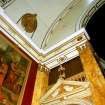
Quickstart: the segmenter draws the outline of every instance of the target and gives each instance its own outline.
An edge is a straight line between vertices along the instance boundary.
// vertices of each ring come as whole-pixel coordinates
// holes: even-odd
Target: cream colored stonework
[[[105,79],[101,71],[101,69],[98,64],[95,58],[97,57],[94,52],[92,48],[92,47],[89,42],[85,42],[87,43],[84,43],[84,45],[78,48],[78,49],[80,56],[81,61],[85,72],[86,74],[87,79],[89,80],[91,84],[91,88],[93,99],[94,105],[105,105]]]

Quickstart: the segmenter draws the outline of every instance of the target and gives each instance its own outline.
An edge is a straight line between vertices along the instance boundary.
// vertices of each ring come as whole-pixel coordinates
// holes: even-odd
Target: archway
[[[98,61],[100,62],[99,64],[101,65],[99,66],[103,68],[101,69],[105,77],[105,54],[104,41],[105,43],[104,38],[105,33],[104,29],[105,30],[103,26],[104,26],[105,22],[105,13],[104,15],[105,9],[105,0],[96,0],[96,1],[94,0],[94,2],[92,2],[85,12],[82,14],[78,21],[78,24],[76,24],[76,30],[78,30],[82,28],[83,27],[85,27],[90,37],[90,41],[95,51],[99,57]]]
[[[95,0],[97,1],[93,1],[83,14],[81,16],[78,20],[76,26],[76,31],[82,28],[83,27],[85,27],[87,32],[88,32],[88,33],[90,37],[90,41],[93,46],[93,47],[98,55],[100,57],[105,60],[105,56],[104,41],[104,36],[105,32],[104,31],[104,27],[103,27],[105,23],[105,19],[104,21],[105,17],[104,13],[105,9],[105,0]]]
[[[105,23],[105,13],[104,15],[105,9],[105,3],[91,18],[87,24],[86,29],[90,37],[90,41],[92,44],[99,57],[103,58],[105,61],[105,45],[104,47],[105,43],[104,45],[105,39],[104,41],[105,31],[104,27]]]

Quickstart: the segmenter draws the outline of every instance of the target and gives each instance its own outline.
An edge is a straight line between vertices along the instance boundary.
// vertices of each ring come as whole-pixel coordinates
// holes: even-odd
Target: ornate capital
[[[44,65],[40,64],[39,63],[38,68],[39,71],[49,73],[50,70]]]
[[[84,43],[79,46],[76,47],[76,48],[79,52],[79,54],[82,50],[89,49],[87,48],[91,49],[92,52],[94,52],[93,48],[89,41],[88,41]]]

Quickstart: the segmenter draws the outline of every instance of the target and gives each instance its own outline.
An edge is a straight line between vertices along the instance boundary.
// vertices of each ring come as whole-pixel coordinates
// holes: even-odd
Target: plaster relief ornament
[[[73,90],[73,86],[64,85],[66,86],[62,87],[66,90],[65,91],[69,92]]]
[[[0,6],[4,9],[11,5],[15,0],[0,0]]]
[[[24,28],[26,32],[30,33],[35,32],[35,31],[37,27],[37,14],[36,14],[27,13],[23,15],[21,19],[21,24]]]
[[[30,34],[31,33],[32,34],[31,37],[32,38],[34,34],[35,30],[36,32],[37,26],[37,14],[25,13],[27,14],[22,15],[22,17],[16,22],[19,23],[19,21],[22,27],[23,27],[26,32]]]

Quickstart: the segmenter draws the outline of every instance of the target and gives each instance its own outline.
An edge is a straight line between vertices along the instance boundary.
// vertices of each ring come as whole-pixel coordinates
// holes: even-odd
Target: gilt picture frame
[[[0,105],[21,105],[27,81],[30,69],[31,69],[32,60],[24,53],[7,37],[6,37],[5,33],[3,33],[0,29]]]

